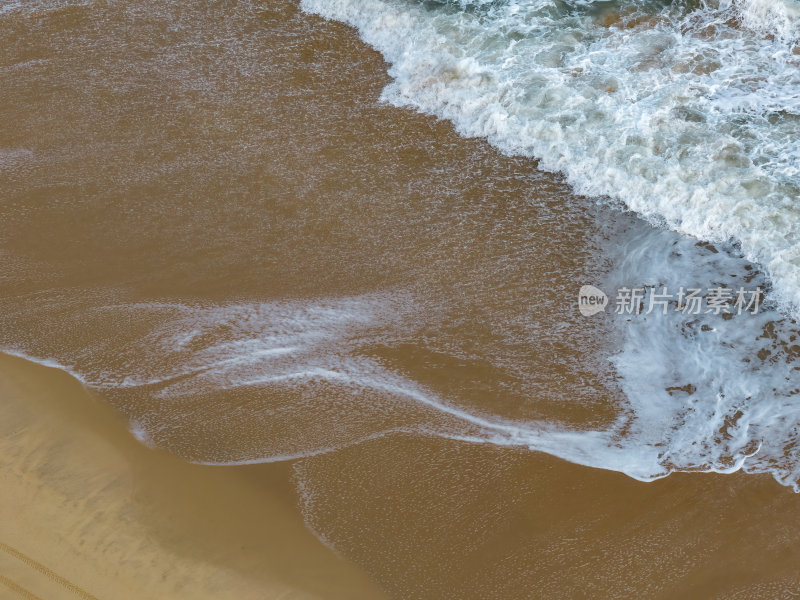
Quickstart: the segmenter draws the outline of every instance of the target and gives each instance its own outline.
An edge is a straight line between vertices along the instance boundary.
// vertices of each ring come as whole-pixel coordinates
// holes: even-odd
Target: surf
[[[800,208],[797,203],[800,148],[796,141],[800,128],[800,56],[795,45],[799,33],[796,3],[763,1],[578,3],[532,0],[513,2],[421,2],[398,0],[302,0],[303,10],[355,26],[363,40],[384,54],[393,80],[384,90],[382,100],[450,120],[462,136],[483,137],[506,154],[531,156],[544,169],[563,173],[579,194],[617,199],[650,222],[712,243],[738,242],[747,259],[762,265],[773,283],[773,298],[795,314],[800,303]]]

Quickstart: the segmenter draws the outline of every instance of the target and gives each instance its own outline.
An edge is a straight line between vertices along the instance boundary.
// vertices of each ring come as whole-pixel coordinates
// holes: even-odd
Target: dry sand
[[[356,568],[341,560],[308,532],[293,505],[294,499],[287,482],[285,466],[220,468],[192,465],[138,443],[127,430],[123,421],[68,374],[5,355],[0,358],[0,515],[0,598],[84,599],[227,598],[378,598],[382,596]]]

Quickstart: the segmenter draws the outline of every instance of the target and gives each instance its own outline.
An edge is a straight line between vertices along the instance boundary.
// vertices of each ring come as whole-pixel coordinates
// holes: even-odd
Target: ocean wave
[[[302,0],[304,10],[350,24],[388,60],[393,80],[382,95],[391,104],[411,107],[450,120],[462,135],[484,137],[505,153],[534,156],[545,169],[563,172],[579,194],[620,199],[631,209],[655,223],[711,242],[737,241],[748,259],[762,264],[773,282],[775,298],[793,311],[800,305],[800,208],[798,201],[800,166],[800,59],[797,6],[792,0],[726,0],[722,2],[686,2],[574,3],[552,0],[473,2],[420,2],[404,0]]]

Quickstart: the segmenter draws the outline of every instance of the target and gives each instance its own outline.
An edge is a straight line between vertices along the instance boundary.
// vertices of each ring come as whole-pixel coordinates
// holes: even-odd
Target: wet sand
[[[133,440],[121,417],[64,372],[3,355],[0,367],[2,406],[1,582],[10,598],[384,598],[365,571],[394,598],[620,597],[677,598],[792,598],[798,588],[799,535],[791,523],[798,517],[796,498],[765,477],[679,474],[649,485],[615,473],[588,469],[541,455],[445,441],[397,436],[294,464],[294,476],[284,464],[218,468],[193,465]],[[310,526],[323,529],[352,564],[337,557],[305,529],[290,482],[300,475],[320,485],[314,501],[300,506],[311,513]]]
[[[2,480],[0,499],[0,597],[133,599],[150,598],[382,598],[382,594],[359,570],[338,557],[309,533],[296,510],[294,492],[287,484],[286,469],[280,465],[230,469],[196,466],[138,443],[128,432],[123,419],[64,372],[3,355],[0,359],[0,476]]]
[[[766,476],[679,473],[652,483],[641,483],[614,472],[588,469],[543,455],[441,441],[428,442],[401,437],[339,452],[300,466],[303,475],[321,481],[318,497],[312,504],[315,524],[337,540],[340,550],[375,576],[394,598],[589,598],[727,599],[788,598],[797,597],[800,537],[794,525],[798,514],[797,499]],[[352,531],[368,531],[383,542],[365,548]],[[358,514],[342,515],[336,509],[345,499],[362,507]],[[331,482],[323,473],[347,473],[346,478]]]
[[[574,195],[558,176],[539,172],[529,159],[502,157],[483,141],[462,139],[445,123],[379,103],[387,66],[348,29],[299,12],[294,3],[94,3],[54,8],[41,1],[38,11],[5,14],[0,43],[8,49],[0,73],[1,147],[0,346],[68,364],[94,387],[91,393],[64,373],[5,356],[0,363],[3,491],[0,530],[2,575],[41,598],[70,597],[61,579],[98,598],[187,597],[454,598],[773,598],[799,595],[800,539],[798,497],[765,476],[682,474],[649,484],[531,452],[399,431],[444,419],[383,392],[391,384],[409,381],[478,413],[518,419],[545,419],[590,428],[613,419],[620,399],[608,358],[616,341],[601,321],[581,320],[568,298],[607,267],[609,247],[650,226]],[[317,383],[241,384],[229,373],[203,379],[220,362],[248,359],[223,353],[242,329],[250,342],[285,334],[285,344],[256,351],[286,351],[320,329],[322,354],[340,356],[386,387],[376,390]],[[267,466],[208,467],[186,462],[256,460],[327,448],[333,438],[346,448]],[[363,306],[378,305],[379,322],[359,322]],[[127,427],[139,423],[156,451],[138,442]],[[320,358],[311,352],[310,361],[286,366],[290,376]],[[252,370],[273,374],[266,359]],[[341,334],[340,316],[356,323]],[[230,323],[227,310],[244,316]]]

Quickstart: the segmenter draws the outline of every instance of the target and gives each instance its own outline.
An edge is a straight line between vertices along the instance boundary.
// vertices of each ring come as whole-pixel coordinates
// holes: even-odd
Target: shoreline
[[[382,598],[364,574],[322,545],[305,527],[297,509],[286,465],[224,468],[193,465],[134,440],[121,417],[66,373],[4,354],[0,356],[0,393],[3,397],[0,444],[2,488],[0,511],[15,518],[0,520],[0,584],[22,597],[135,599],[145,597],[204,598]]]
[[[200,464],[207,457],[280,455],[405,424],[450,426],[386,389],[425,389],[462,410],[520,421],[554,422],[576,432],[598,429],[621,413],[615,373],[606,358],[625,341],[606,321],[583,319],[572,304],[578,283],[601,283],[620,258],[652,247],[658,258],[671,254],[677,233],[653,240],[650,226],[633,214],[605,210],[526,158],[502,156],[486,139],[464,139],[448,121],[378,102],[389,79],[384,58],[347,25],[300,12],[295,1],[267,6],[232,3],[198,8],[172,2],[130,6],[96,3],[23,19],[7,39],[20,68],[6,71],[13,147],[31,146],[27,163],[10,170],[0,277],[6,285],[1,342],[72,366],[86,385],[51,364],[0,355],[0,511],[0,594],[46,599],[365,598],[430,599],[630,598],[726,600],[797,595],[800,536],[790,525],[800,516],[798,497],[766,475],[677,473],[645,485],[616,470],[582,466],[533,449],[414,434],[381,436],[326,454],[284,462],[229,466]],[[333,383],[291,379],[321,365],[333,369]],[[670,395],[643,403],[646,413],[685,402]],[[682,376],[687,362],[673,362],[675,346],[664,342],[666,365]],[[336,383],[347,374],[378,388]],[[642,334],[643,348],[666,337]],[[687,261],[699,254],[687,243]]]

